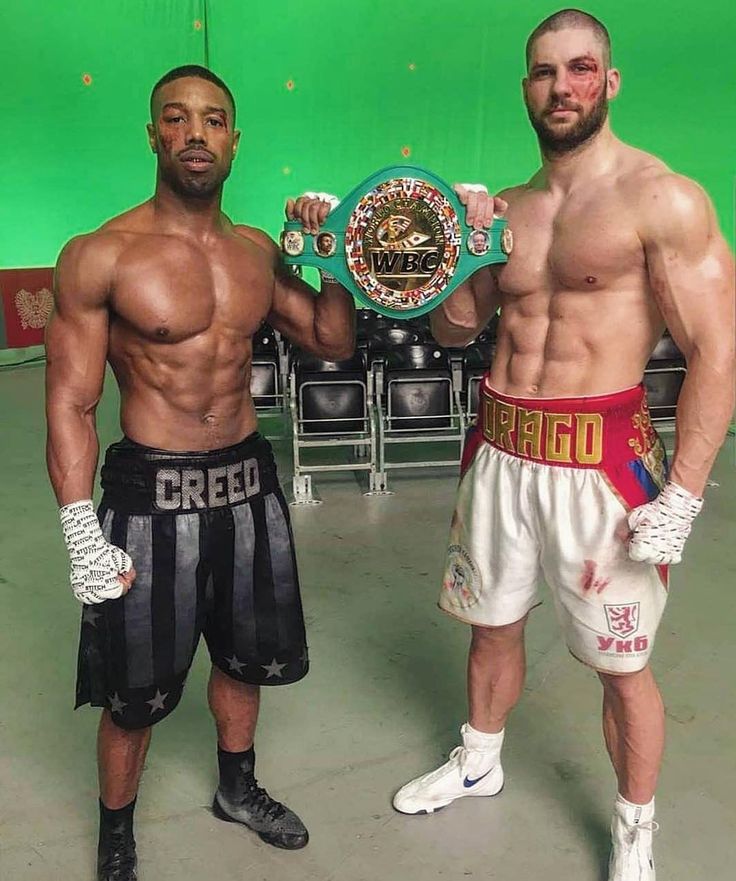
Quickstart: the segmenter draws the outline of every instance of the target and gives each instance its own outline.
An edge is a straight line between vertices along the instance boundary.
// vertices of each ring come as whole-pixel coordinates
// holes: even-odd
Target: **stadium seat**
[[[451,368],[447,352],[438,345],[425,343],[395,346],[386,353],[381,384],[376,386],[376,402],[379,431],[379,460],[377,482],[384,491],[387,485],[386,472],[391,469],[458,465],[461,456],[465,424],[458,392],[453,386]],[[444,443],[450,442],[458,448],[458,458],[436,460],[427,457],[410,461],[388,461],[387,446],[394,444],[420,444],[429,442]]]
[[[678,398],[687,370],[685,359],[670,335],[666,332],[656,346],[645,369],[644,378],[652,421],[660,430],[665,431],[674,429],[675,412]]]
[[[495,350],[495,343],[472,343],[464,352],[462,367],[462,384],[466,418],[469,422],[477,416],[478,408],[479,389],[483,376],[488,372]]]
[[[351,470],[369,472],[372,489],[377,460],[376,434],[372,411],[373,381],[361,352],[342,361],[329,361],[304,352],[294,353],[289,379],[293,440],[294,462],[293,490],[295,504],[319,504],[312,490],[312,474],[318,472]],[[305,450],[318,448],[323,450],[320,462],[306,463],[303,454]],[[354,461],[345,462],[345,456],[332,456],[333,451],[341,447],[352,447],[356,456]],[[359,456],[364,450],[368,453],[367,458]]]
[[[263,411],[282,410],[283,395],[282,390],[279,347],[274,331],[267,325],[263,325],[252,339],[251,394],[257,411]]]

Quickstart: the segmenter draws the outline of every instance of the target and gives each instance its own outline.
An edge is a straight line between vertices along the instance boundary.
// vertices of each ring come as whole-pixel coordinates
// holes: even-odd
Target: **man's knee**
[[[152,725],[143,725],[127,724],[121,719],[116,719],[115,715],[108,708],[102,710],[99,727],[101,736],[106,739],[125,740],[134,744],[146,742],[150,737],[152,730]]]
[[[481,626],[475,625],[471,626],[472,634],[472,646],[478,648],[515,645],[523,641],[524,631],[528,615],[521,619],[508,625],[492,626]]]
[[[598,672],[598,676],[603,686],[605,692],[616,696],[622,699],[639,694],[645,688],[657,687],[650,669],[648,665],[640,670],[634,672],[620,673]]]

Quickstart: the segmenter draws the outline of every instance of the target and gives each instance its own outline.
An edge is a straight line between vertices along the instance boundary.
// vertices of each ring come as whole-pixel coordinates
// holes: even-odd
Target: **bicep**
[[[466,345],[472,341],[487,324],[499,306],[497,281],[487,265],[478,270],[454,290],[431,315],[430,324],[433,335],[438,342],[447,346]]]
[[[316,291],[300,278],[280,264],[276,269],[273,295],[270,312],[267,319],[269,324],[292,339],[296,336],[304,335],[305,329],[312,327],[314,320]]]
[[[475,273],[471,278],[471,283],[476,305],[476,309],[479,319],[484,327],[500,307],[500,295],[497,272],[497,268],[493,266],[487,266]]]
[[[46,379],[47,401],[50,408],[56,405],[65,405],[84,410],[91,408],[97,403],[102,392],[107,352],[108,320],[106,313],[65,316],[56,311],[52,314],[46,332]]]
[[[650,287],[664,320],[674,339],[687,358],[695,348],[732,347],[734,330],[734,273],[733,258],[720,232],[712,206],[704,194],[689,193],[690,203],[675,204],[674,210],[657,223],[645,246]]]
[[[55,275],[54,294],[54,308],[46,329],[46,374],[47,402],[50,409],[58,404],[85,410],[94,407],[101,394],[108,348],[109,316],[107,297],[107,287],[100,265],[82,248],[68,246],[61,255]]]
[[[281,254],[275,242],[262,230],[241,225],[236,227],[236,231],[256,245],[266,254],[274,280],[270,309],[266,319],[269,324],[299,345],[310,341],[304,337],[310,335],[315,315],[315,290],[294,273],[283,261]]]

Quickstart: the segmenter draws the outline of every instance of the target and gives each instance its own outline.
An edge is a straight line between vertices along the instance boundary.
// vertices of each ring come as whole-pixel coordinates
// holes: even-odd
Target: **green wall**
[[[563,4],[546,0],[426,0],[418,5],[390,0],[279,0],[111,0],[56,2],[49,0],[14,0],[0,9],[0,26],[6,57],[1,117],[7,150],[0,165],[0,267],[52,264],[64,241],[151,195],[155,163],[145,141],[148,94],[157,77],[175,64],[205,61],[229,83],[238,101],[243,143],[226,190],[225,208],[234,218],[278,233],[285,196],[316,188],[343,194],[365,176],[383,166],[407,161],[425,165],[449,180],[483,180],[495,189],[527,179],[538,163],[537,147],[522,105],[519,82],[524,72],[523,46],[529,32],[539,20]],[[623,72],[623,90],[612,111],[614,128],[623,139],[659,155],[673,168],[700,181],[712,195],[729,240],[734,236],[733,200],[736,73],[733,50],[736,33],[736,5],[725,0],[650,2],[643,0],[591,0],[583,6],[606,22],[613,37],[614,62]]]

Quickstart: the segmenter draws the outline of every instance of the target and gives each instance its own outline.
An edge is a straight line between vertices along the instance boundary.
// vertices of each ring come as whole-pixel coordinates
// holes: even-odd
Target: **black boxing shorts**
[[[297,682],[309,672],[306,637],[288,508],[278,482],[270,444],[255,432],[237,445],[214,451],[174,452],[149,448],[126,438],[108,448],[102,472],[103,496],[98,515],[106,539],[131,555],[137,578],[125,596],[83,609],[78,664],[76,707],[86,704],[108,708],[115,723],[128,730],[149,726],[166,717],[177,705],[200,638],[203,633],[213,665],[236,681],[257,685],[279,685]]]

